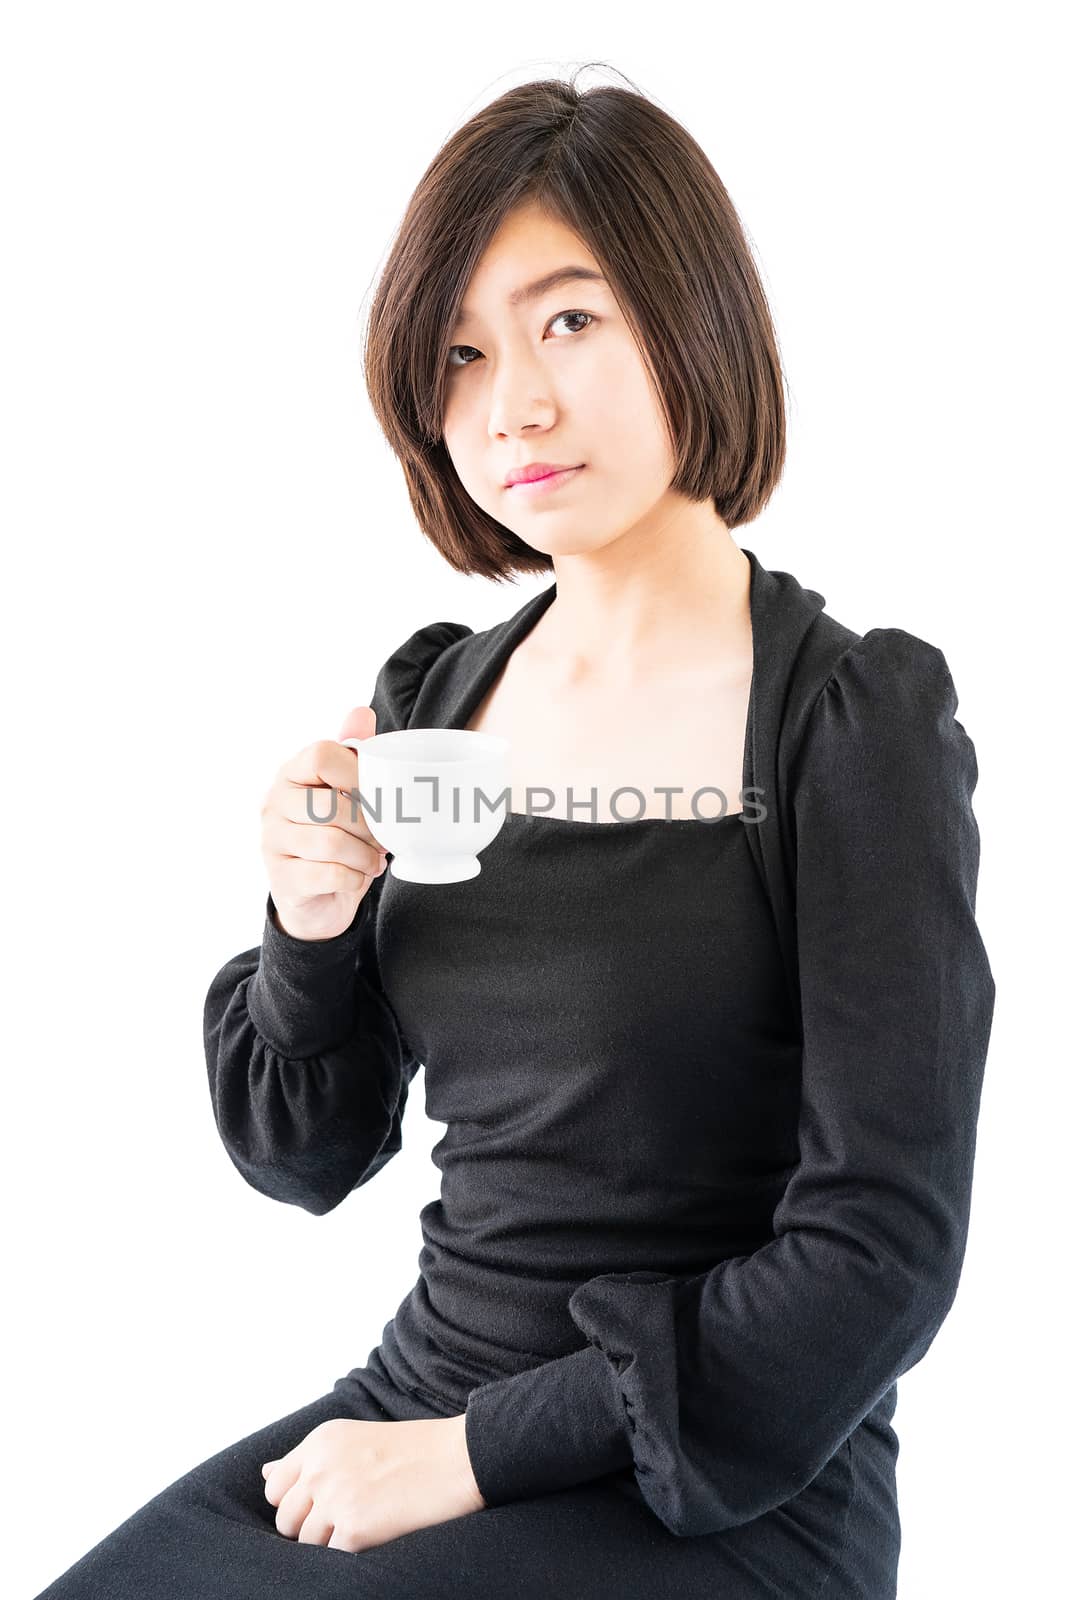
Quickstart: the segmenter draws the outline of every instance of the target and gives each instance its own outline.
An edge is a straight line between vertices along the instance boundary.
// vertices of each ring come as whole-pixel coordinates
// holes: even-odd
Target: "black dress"
[[[203,1022],[217,1128],[236,1167],[258,1191],[321,1215],[364,1184],[398,1151],[410,1079],[424,1063],[427,1113],[446,1128],[432,1155],[442,1172],[441,1197],[423,1209],[419,1277],[364,1364],[338,1379],[330,1393],[213,1457],[166,1489],[47,1590],[40,1600],[108,1596],[545,1596],[855,1597],[889,1600],[896,1594],[895,1377],[923,1354],[946,1308],[930,1301],[926,1261],[935,1250],[950,1302],[959,1248],[954,1219],[968,1207],[969,1159],[993,992],[979,937],[958,909],[973,900],[967,880],[930,882],[924,902],[906,909],[926,936],[953,935],[960,958],[937,953],[924,1003],[938,1053],[908,1077],[905,1052],[926,1024],[875,982],[838,992],[809,957],[807,1047],[749,829],[761,826],[750,807],[726,817],[594,821],[513,813],[483,854],[480,876],[451,886],[377,879],[345,934],[317,944],[292,939],[275,925],[269,897],[262,944],[229,960],[211,983]],[[278,1535],[259,1471],[326,1417],[450,1416],[466,1411],[471,1464],[488,1507],[357,1554],[302,1545]],[[939,781],[949,856],[968,835],[972,748],[937,696],[901,680],[916,780]],[[838,765],[855,731],[873,732],[866,700],[886,693],[867,638],[836,664],[809,721]],[[418,631],[382,668],[375,694],[379,730],[407,724],[427,670],[471,630],[443,622]],[[461,726],[554,589],[492,633],[492,648],[430,724]],[[836,1018],[893,1009],[900,1033],[834,1075],[813,1053]],[[849,842],[843,827],[818,865],[821,895],[845,908]],[[901,948],[886,953],[910,979],[916,1001],[918,954]],[[810,762],[803,792],[824,806],[826,773]],[[876,893],[877,846],[864,831],[860,854]],[[820,951],[849,937],[846,915],[837,934],[820,928]],[[960,1052],[941,1028],[953,1016],[966,1035]],[[955,981],[969,985],[967,1018],[955,1006]],[[841,942],[840,970],[857,957]]]

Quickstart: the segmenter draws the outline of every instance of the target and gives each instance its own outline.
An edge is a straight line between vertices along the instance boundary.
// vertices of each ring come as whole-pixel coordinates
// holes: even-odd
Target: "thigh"
[[[398,1391],[373,1361],[338,1381],[331,1392],[217,1452],[156,1495],[35,1598],[41,1600],[289,1600],[475,1600],[498,1596],[505,1600],[688,1600],[800,1600],[854,1593],[830,1583],[820,1509],[810,1504],[810,1490],[786,1508],[719,1535],[678,1539],[648,1510],[631,1473],[496,1507],[408,1533],[357,1554],[306,1544],[279,1534],[262,1485],[261,1462],[284,1455],[321,1422],[336,1416],[390,1421],[437,1414],[429,1400]]]
[[[389,1421],[378,1400],[348,1378],[343,1385],[230,1445],[181,1476],[146,1503],[39,1594],[37,1600],[182,1600],[306,1600],[353,1595],[351,1554],[300,1543],[278,1533],[275,1523],[276,1509],[265,1497],[261,1463],[285,1455],[322,1421],[342,1417]]]

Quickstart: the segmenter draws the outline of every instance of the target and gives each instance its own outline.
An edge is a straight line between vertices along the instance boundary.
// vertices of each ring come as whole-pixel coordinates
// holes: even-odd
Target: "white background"
[[[618,6],[463,7],[363,16],[354,4],[9,4],[0,22],[3,523],[5,1128],[4,1592],[30,1597],[171,1480],[229,1443],[319,1396],[367,1355],[417,1274],[420,1208],[440,1193],[419,1073],[410,1093],[403,1151],[367,1186],[322,1219],[265,1199],[243,1183],[216,1137],[200,1035],[204,993],[222,963],[260,940],[267,885],[259,848],[259,801],[279,764],[369,699],[379,664],[419,625],[444,618],[482,629],[514,613],[548,578],[503,587],[455,574],[420,533],[363,391],[358,359],[370,291],[411,191],[439,146],[469,115],[515,83],[599,61],[580,84],[630,79],[687,127],[710,155],[749,230],[777,322],[790,389],[788,469],[771,505],[734,538],[825,596],[828,612],[851,627],[902,626],[944,649],[978,755],[982,863],[978,913],[997,984],[966,1266],[956,1303],[931,1352],[899,1385],[900,1600],[1050,1592],[1058,1578],[1060,1387],[1051,1361],[1062,1254],[1061,928],[1062,390],[1061,124],[1051,113],[1061,82],[1049,6],[660,5],[624,20]]]

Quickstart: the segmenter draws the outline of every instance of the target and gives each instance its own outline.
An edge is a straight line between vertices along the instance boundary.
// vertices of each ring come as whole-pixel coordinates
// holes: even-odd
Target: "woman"
[[[179,1477],[45,1591],[50,1600],[96,1595],[454,1596],[894,1596],[897,1588],[895,1381],[926,1352],[953,1301],[965,1250],[976,1126],[995,987],[974,917],[979,841],[971,804],[978,769],[942,652],[898,628],[857,633],[825,614],[823,597],[733,543],[774,491],[784,460],[783,388],[770,317],[741,226],[712,166],[677,123],[630,91],[542,82],[512,90],[457,132],[418,185],[372,306],[366,369],[375,410],[402,463],[419,523],[454,568],[492,578],[551,570],[554,582],[493,629],[438,621],[418,629],[381,667],[370,706],[351,713],[339,739],[412,726],[488,729],[512,741],[511,811],[472,881],[431,887],[393,879],[360,809],[348,826],[317,830],[303,804],[312,787],[356,788],[358,758],[343,744],[312,746],[280,770],[263,815],[270,888],[262,944],[228,961],[207,994],[204,1041],[216,1126],[235,1165],[257,1191],[321,1215],[371,1179],[398,1149],[410,1077],[424,1063],[428,1114],[441,1122],[442,1199],[424,1208],[419,1278],[367,1360],[320,1397]],[[564,469],[535,489],[510,480],[537,466]]]

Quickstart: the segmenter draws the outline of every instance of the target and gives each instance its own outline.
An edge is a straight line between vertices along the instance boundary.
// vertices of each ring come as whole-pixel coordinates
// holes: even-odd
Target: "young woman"
[[[231,959],[210,984],[204,1020],[212,1109],[236,1168],[260,1192],[321,1215],[373,1177],[397,1150],[411,1075],[424,1064],[428,1114],[444,1123],[441,1200],[425,1207],[418,1280],[366,1360],[308,1405],[206,1460],[155,1497],[44,1592],[49,1600],[113,1596],[431,1597],[893,1597],[897,1589],[896,1380],[924,1355],[952,1304],[964,1258],[978,1110],[995,987],[974,915],[979,843],[971,802],[978,772],[943,652],[899,628],[857,633],[826,614],[822,597],[733,541],[772,495],[785,457],[783,386],[770,316],[739,220],[708,159],[675,121],[629,90],[541,81],[509,92],[456,133],[419,183],[377,290],[366,353],[369,391],[424,530],[454,569],[494,579],[551,571],[552,584],[486,632],[442,620],[421,627],[381,666],[370,705],[352,713],[338,738],[429,725],[504,733],[513,745],[511,809],[473,881],[429,886],[394,880],[362,811],[327,827],[308,820],[308,787],[357,788],[358,757],[341,743],[312,745],[282,767],[264,805],[263,846],[271,885],[261,945]]]

